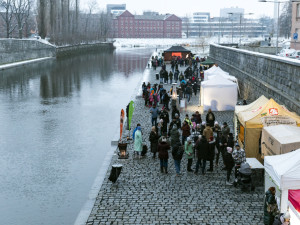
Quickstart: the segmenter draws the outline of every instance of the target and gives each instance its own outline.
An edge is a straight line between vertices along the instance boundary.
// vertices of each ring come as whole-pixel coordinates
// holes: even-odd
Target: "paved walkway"
[[[221,225],[228,224],[238,224],[242,225],[253,224],[262,224],[263,212],[263,187],[258,188],[253,192],[242,192],[239,188],[235,188],[231,186],[225,186],[226,171],[221,171],[221,168],[217,168],[212,172],[207,172],[206,175],[196,175],[186,171],[187,160],[184,157],[182,161],[182,175],[178,178],[175,174],[175,167],[170,153],[168,174],[161,174],[160,169],[159,160],[151,157],[149,152],[146,158],[138,159],[132,159],[133,145],[132,143],[128,145],[130,156],[129,160],[118,160],[116,156],[113,157],[111,164],[119,163],[123,164],[123,169],[116,185],[114,185],[108,180],[110,169],[108,171],[93,209],[87,222],[88,225],[93,224],[209,224]],[[144,101],[140,96],[135,99],[135,109],[132,124],[134,128],[138,122],[142,125],[143,137],[144,142],[150,147],[148,139],[151,129],[151,125],[149,109],[144,106]],[[215,112],[216,120],[220,123],[227,121],[232,129],[233,112]],[[198,107],[199,97],[199,92],[197,97],[193,95],[192,99],[187,108],[187,113],[190,115],[197,110],[200,111]],[[155,71],[151,71],[151,75],[149,79],[149,83],[156,83],[155,76]],[[181,112],[181,119],[183,120],[185,112]],[[171,85],[163,85],[169,89]],[[201,119],[205,119],[205,112]],[[194,159],[193,168],[196,163]]]

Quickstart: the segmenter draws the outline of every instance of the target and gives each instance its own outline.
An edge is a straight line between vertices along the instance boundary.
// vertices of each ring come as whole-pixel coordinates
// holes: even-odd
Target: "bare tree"
[[[190,18],[187,14],[182,20],[183,29],[185,32],[188,39],[189,37],[190,30],[191,26],[190,28],[191,23]]]
[[[12,0],[12,11],[16,20],[18,29],[19,37],[21,40],[23,36],[23,30],[29,16],[31,7],[31,1],[29,0]]]
[[[211,38],[204,37],[200,37],[198,38],[197,39],[197,45],[202,49],[202,53],[205,53],[206,48],[209,46],[209,39]]]
[[[15,29],[17,26],[17,24],[13,23],[13,19],[12,4],[12,0],[2,0],[1,2],[0,0],[0,5],[4,10],[4,12],[0,14],[4,22],[6,30],[6,37],[9,38],[11,34]]]
[[[279,35],[283,36],[287,38],[289,38],[291,34],[292,18],[292,3],[293,2],[289,1],[285,3],[281,12],[282,12],[279,18]]]
[[[37,4],[38,10],[38,20],[37,18],[38,28],[39,36],[44,39],[47,35],[47,20],[46,16],[47,10],[47,0],[38,0]]]

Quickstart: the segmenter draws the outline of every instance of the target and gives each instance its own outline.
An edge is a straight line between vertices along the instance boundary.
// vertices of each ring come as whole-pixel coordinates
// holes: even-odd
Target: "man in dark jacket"
[[[213,170],[213,163],[215,155],[215,140],[212,136],[209,141],[209,147],[208,160],[210,163],[210,168],[206,171],[212,172]]]
[[[209,149],[209,145],[205,137],[200,135],[198,141],[197,141],[195,146],[197,159],[195,174],[198,174],[199,167],[202,166],[202,172],[203,176],[205,174],[206,160],[208,159]]]
[[[165,137],[163,137],[161,142],[158,145],[158,150],[159,154],[158,156],[160,160],[161,173],[168,173],[167,169],[168,167],[168,157],[169,159],[168,150],[170,149],[170,145],[167,142],[167,138]]]
[[[199,111],[196,111],[194,115],[193,113],[193,115],[195,119],[196,124],[201,124],[202,123],[201,114],[200,115]]]
[[[181,146],[180,140],[179,142],[176,142],[172,148],[172,154],[174,161],[175,168],[176,172],[176,176],[179,176],[180,174],[180,166],[184,151],[183,146]]]
[[[172,119],[176,117],[175,116],[176,114],[180,115],[180,113],[176,106],[173,106],[172,109]]]
[[[264,224],[267,225],[273,225],[274,219],[275,217],[274,212],[278,210],[278,208],[276,206],[277,203],[275,197],[276,190],[275,187],[270,187],[266,193],[265,194],[264,211]],[[274,209],[273,212],[268,212],[268,205],[271,205],[275,207],[271,207]]]

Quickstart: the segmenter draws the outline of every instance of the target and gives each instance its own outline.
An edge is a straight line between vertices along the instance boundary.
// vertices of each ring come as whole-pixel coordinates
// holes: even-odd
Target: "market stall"
[[[261,146],[262,152],[262,156],[277,155],[287,153],[300,148],[300,127],[289,125],[279,125],[275,126],[263,127],[262,131]]]
[[[208,110],[210,108],[214,111],[227,111],[234,110],[237,100],[238,96],[237,91],[237,84],[233,82],[228,80],[221,76],[216,76],[215,78],[207,81],[203,81],[201,84],[201,94],[200,96],[201,106],[203,106],[204,110]]]
[[[300,224],[300,218],[296,216],[299,215],[299,199],[296,197],[299,196],[300,186],[300,149],[289,153],[280,155],[266,156],[264,161],[265,173],[265,191],[267,191],[269,187],[276,187],[276,195],[279,199],[279,203],[280,211],[283,213],[288,210],[288,205],[291,215],[291,221],[295,222],[292,224]]]
[[[240,130],[238,136],[239,142],[246,152],[247,157],[254,157],[260,160],[261,158],[261,153],[260,148],[262,128],[270,123],[270,121],[276,122],[276,124],[289,124],[291,120],[294,120],[297,125],[300,126],[300,117],[294,113],[288,111],[285,107],[278,104],[272,98],[266,103],[256,108],[245,111],[242,111],[237,114],[238,123],[240,124]]]
[[[164,60],[167,61],[171,61],[173,57],[179,57],[185,59],[186,59],[191,52],[192,51],[188,50],[181,46],[172,46],[172,47],[164,51],[163,56],[164,56]]]

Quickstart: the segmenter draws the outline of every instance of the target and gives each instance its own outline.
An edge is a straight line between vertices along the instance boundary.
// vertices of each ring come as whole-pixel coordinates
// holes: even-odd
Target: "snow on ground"
[[[40,58],[29,60],[27,60],[19,62],[12,63],[1,65],[0,66],[0,70],[3,70],[15,67],[22,66],[28,64],[42,61],[46,60],[53,59],[53,57],[43,57],[45,58]]]

